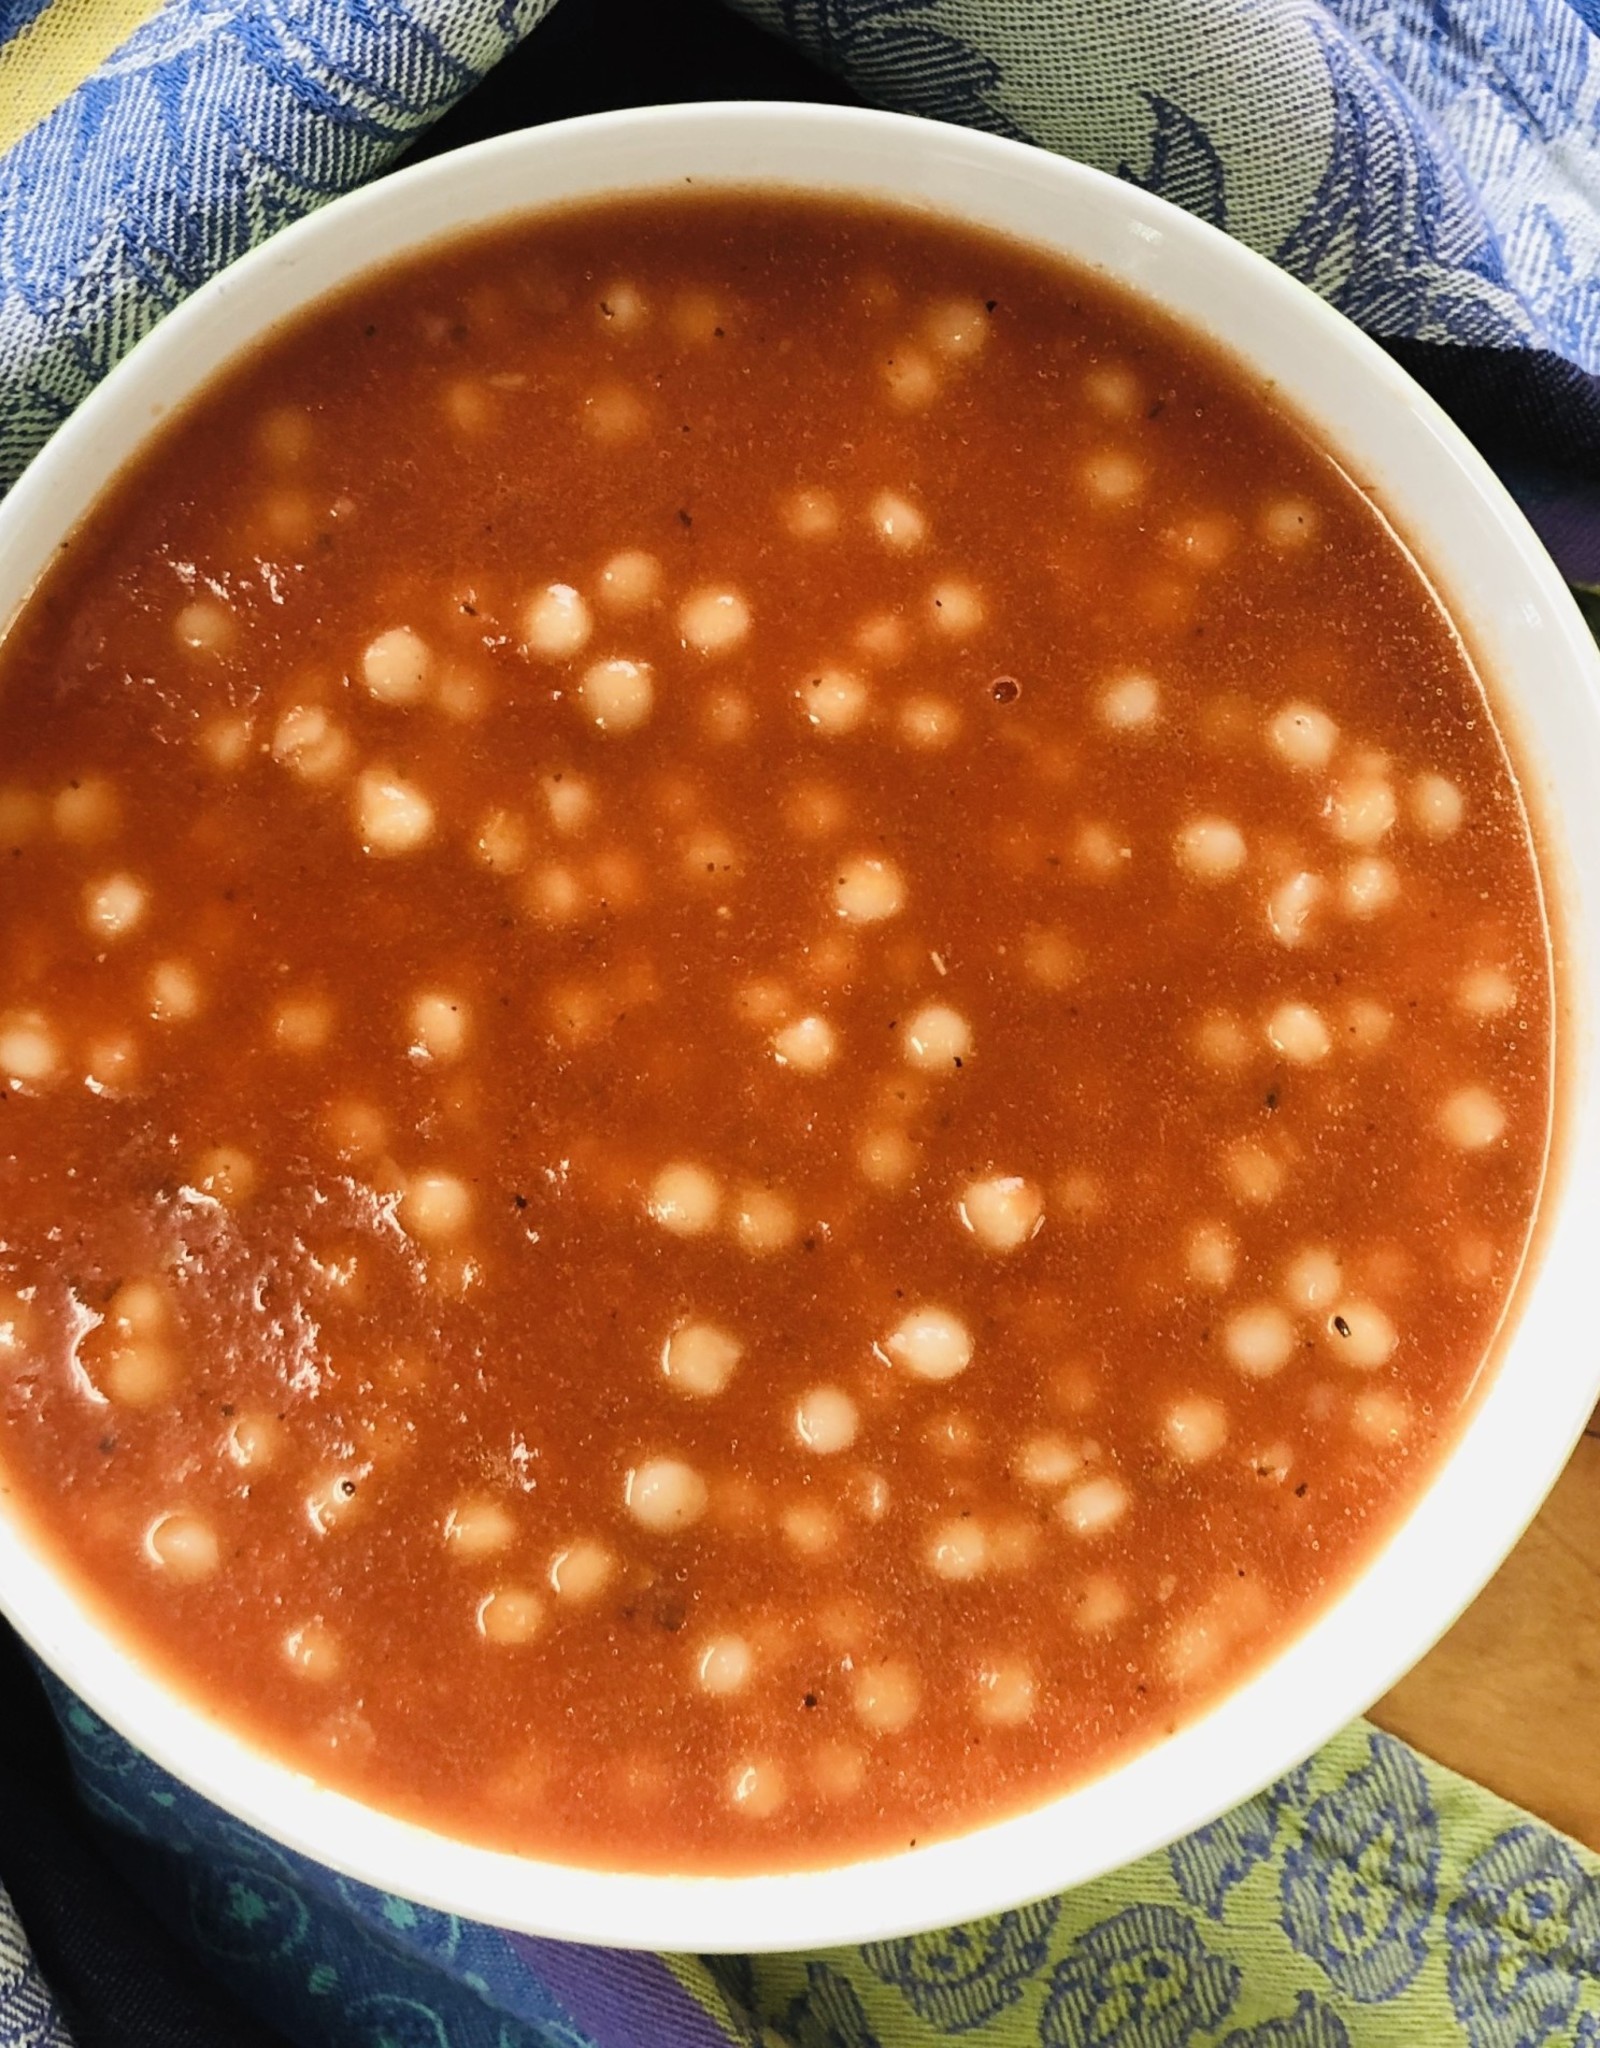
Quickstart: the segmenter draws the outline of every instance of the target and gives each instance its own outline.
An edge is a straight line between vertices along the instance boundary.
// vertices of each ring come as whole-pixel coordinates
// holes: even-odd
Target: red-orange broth
[[[1102,282],[998,239],[839,204],[729,195],[638,200],[525,221],[403,263],[298,318],[183,412],[94,514],[10,632],[0,672],[0,1452],[6,1493],[123,1636],[204,1707],[327,1783],[474,1841],[609,1866],[741,1869],[832,1860],[947,1834],[1036,1801],[1171,1731],[1307,1622],[1419,1488],[1468,1402],[1528,1245],[1551,1119],[1551,985],[1536,869],[1512,771],[1463,650],[1403,548],[1335,465],[1234,366]]]

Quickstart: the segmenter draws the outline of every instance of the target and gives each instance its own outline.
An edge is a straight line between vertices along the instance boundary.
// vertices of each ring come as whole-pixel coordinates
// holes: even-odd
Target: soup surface
[[[1307,1621],[1417,1490],[1469,1400],[1526,1252],[1550,1128],[1552,995],[1538,881],[1514,780],[1473,672],[1419,574],[1362,496],[1238,370],[1100,283],[994,239],[832,205],[726,194],[633,202],[525,222],[378,276],[292,325],[176,422],[77,538],[8,637],[0,670],[0,1452],[5,1488],[129,1640],[207,1707],[320,1779],[473,1840],[603,1865],[734,1869],[817,1862],[944,1835],[1044,1797],[1174,1728]]]

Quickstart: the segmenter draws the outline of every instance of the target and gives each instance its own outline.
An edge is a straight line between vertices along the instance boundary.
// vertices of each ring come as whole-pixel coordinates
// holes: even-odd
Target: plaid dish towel
[[[1364,1726],[1230,1816],[1125,1873],[986,1922],[829,1955],[707,1960],[582,1950],[500,1934],[340,1880],[252,1834],[166,1777],[58,1689],[52,1723],[21,1658],[0,1629],[0,1880],[0,1945],[0,2048],[206,2048],[281,2041],[317,2048],[1024,2048],[1600,2048],[1600,1858]],[[1386,341],[1485,438],[1575,580],[1600,581],[1600,0],[730,0],[837,72],[861,97],[1046,143],[1163,193],[1268,253]],[[0,0],[0,488],[130,343],[206,275],[287,220],[382,169],[550,10],[539,0]],[[97,1841],[68,1849],[42,1736],[26,1751],[15,1732],[27,1715],[60,1734]],[[165,1989],[134,1966],[159,1940],[167,1945]],[[172,1994],[173,1967],[194,1977],[194,1999]]]

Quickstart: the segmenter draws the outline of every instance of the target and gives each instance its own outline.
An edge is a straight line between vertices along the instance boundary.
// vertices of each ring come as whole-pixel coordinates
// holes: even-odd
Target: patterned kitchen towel
[[[0,2048],[73,2048],[55,1999],[38,1969],[8,1893],[0,1883]]]
[[[702,1959],[587,1950],[505,1934],[387,1896],[318,1868],[237,1824],[146,1761],[70,1696],[51,1688],[81,1793],[138,1891],[250,2009],[263,2013],[297,2048],[941,2048],[1431,2048],[1600,2048],[1600,1858],[1375,1729],[1359,1724],[1259,1797],[1168,1850],[1069,1894],[963,1927],[826,1954]],[[9,2032],[5,1980],[0,1977],[0,2048],[58,2048],[41,1990],[23,1993]]]
[[[741,11],[797,40],[876,102],[1041,143],[1151,189],[1251,244],[1379,336],[1553,352],[1592,375],[1600,370],[1600,7],[1595,0],[1086,0],[1068,8],[1055,0],[732,0]]]
[[[0,0],[0,490],[129,346],[200,282],[277,228],[384,169],[405,146],[459,99],[550,10],[551,0],[71,0]]]

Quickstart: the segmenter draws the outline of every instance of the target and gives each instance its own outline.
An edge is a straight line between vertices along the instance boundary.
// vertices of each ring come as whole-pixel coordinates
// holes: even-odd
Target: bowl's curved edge
[[[1298,1762],[1400,1676],[1485,1583],[1554,1483],[1600,1389],[1600,1367],[1539,1365],[1584,1338],[1576,1284],[1544,1288],[1552,1269],[1581,1278],[1587,1249],[1577,1217],[1600,1214],[1600,1104],[1590,1083],[1590,1018],[1600,1007],[1590,930],[1600,931],[1600,822],[1573,818],[1573,792],[1600,786],[1600,660],[1555,570],[1487,465],[1382,351],[1272,265],[1145,193],[1020,144],[896,115],[758,102],[601,115],[499,139],[400,173],[294,225],[204,286],[113,370],[0,504],[0,618],[21,603],[58,543],[172,402],[239,350],[238,323],[275,304],[279,319],[339,281],[463,222],[581,196],[676,182],[806,184],[912,201],[1048,243],[1072,206],[1072,253],[1172,306],[1175,274],[1189,295],[1181,312],[1253,364],[1279,359],[1290,404],[1346,448],[1352,419],[1376,410],[1407,445],[1416,471],[1453,484],[1471,515],[1450,546],[1496,561],[1488,599],[1438,568],[1444,514],[1417,503],[1380,459],[1372,490],[1416,548],[1491,670],[1523,675],[1535,661],[1563,677],[1574,707],[1568,749],[1540,730],[1528,742],[1570,876],[1574,1061],[1566,1191],[1503,1369],[1422,1499],[1355,1582],[1281,1655],[1176,1736],[1045,1806],[948,1841],[837,1869],[752,1878],[682,1877],[573,1869],[473,1848],[384,1815],[309,1781],[247,1745],[139,1663],[12,1515],[0,1511],[0,1602],[33,1648],[110,1724],[178,1778],[286,1846],[367,1883],[494,1924],[575,1941],[700,1951],[816,1947],[878,1939],[992,1912],[1089,1879],[1198,1827]],[[1232,298],[1251,307],[1248,335],[1205,317]],[[1338,366],[1314,395],[1303,354]]]

